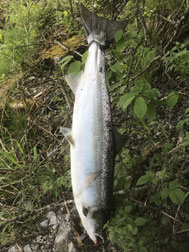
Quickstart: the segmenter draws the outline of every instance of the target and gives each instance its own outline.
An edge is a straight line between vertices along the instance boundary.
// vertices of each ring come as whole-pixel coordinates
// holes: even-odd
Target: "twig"
[[[22,182],[22,179],[19,179],[19,180],[11,182],[12,183],[5,184],[1,186],[0,185],[0,190],[4,188],[18,183]],[[24,176],[24,180],[26,177],[27,176]]]
[[[40,125],[39,125],[34,121],[32,121],[32,123],[47,133],[55,139],[55,140],[59,142],[59,144],[63,145],[62,144],[62,142],[58,139],[49,131]]]
[[[114,18],[115,10],[115,2],[116,1],[112,0],[112,18]]]
[[[136,62],[135,68],[133,72],[135,73],[136,72],[141,61],[143,56],[145,47],[146,46],[145,43],[141,51],[140,56],[137,63]]]
[[[73,218],[72,217],[69,209],[65,200],[65,208],[70,220],[71,220],[72,226],[74,230],[75,235],[78,245],[82,245],[82,241],[78,231],[77,230],[76,225]]]
[[[132,81],[136,79],[141,75],[147,71],[152,65],[154,62],[161,58],[160,54],[159,56],[157,56],[154,60],[150,62],[146,68],[132,78],[130,81]]]
[[[74,14],[73,9],[72,0],[69,0],[71,13],[73,19],[74,21]]]
[[[177,146],[168,152],[167,155],[173,154],[179,150],[180,150],[181,147],[184,147],[180,145],[178,146]]]
[[[179,13],[181,13],[181,10],[185,4],[186,1],[184,0],[180,7],[177,11],[175,15],[174,16],[174,20],[176,18]]]
[[[115,12],[113,16],[113,20],[116,20],[117,18],[120,14],[129,0],[123,0],[123,1],[120,5],[117,11],[118,12]]]
[[[158,210],[157,209],[153,207],[146,204],[146,201],[145,203],[138,200],[132,199],[131,200],[137,203],[141,204],[146,207],[150,208],[154,210]],[[176,222],[181,224],[181,222],[177,219],[163,211],[161,211],[159,212],[166,216],[175,221]]]
[[[184,229],[186,230],[181,230],[174,233],[175,234],[184,233],[185,232],[189,232],[189,229]]]
[[[129,75],[130,77],[132,67],[134,62],[135,55],[139,47],[141,46],[142,42],[141,40],[135,48],[132,54],[132,57],[129,67],[127,74],[127,83],[129,80]],[[136,70],[136,67],[135,68]]]
[[[0,138],[0,143],[2,147],[2,148],[7,154],[8,151],[5,147],[1,139]]]
[[[139,4],[140,0],[137,0],[136,7],[136,14],[139,21],[139,17],[141,20],[144,33],[144,46],[146,46],[147,40],[147,35],[148,33],[146,24],[142,14],[141,13],[140,9],[139,8]]]
[[[183,230],[176,232],[175,231],[175,223],[174,221],[173,230],[173,234],[185,232],[187,232]],[[182,206],[178,206],[175,216],[175,219],[177,219],[179,211],[181,207]],[[185,196],[185,198],[187,198],[189,194],[189,192],[187,192]]]
[[[181,222],[177,219],[163,211],[160,211],[162,214],[168,217],[176,222],[180,223],[181,225]]]
[[[180,19],[176,22],[176,24],[174,28],[174,32],[167,44],[165,45],[164,50],[164,54],[172,43],[173,43],[180,31],[180,29],[182,25],[183,22],[186,18],[189,13],[189,7],[188,7],[185,12],[184,15],[182,15]]]
[[[70,52],[72,52],[76,54],[81,57],[83,56],[78,52],[76,51],[71,49],[63,44],[56,40],[55,39],[55,44],[58,44],[61,48]]]
[[[64,85],[61,85],[61,89],[64,96],[69,109],[71,109],[71,104],[67,95],[63,86]]]

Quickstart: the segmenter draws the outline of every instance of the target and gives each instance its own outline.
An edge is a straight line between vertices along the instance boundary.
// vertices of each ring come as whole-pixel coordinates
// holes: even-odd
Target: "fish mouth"
[[[102,235],[98,234],[95,233],[95,237],[94,242],[96,246],[98,246],[104,243],[104,239]]]

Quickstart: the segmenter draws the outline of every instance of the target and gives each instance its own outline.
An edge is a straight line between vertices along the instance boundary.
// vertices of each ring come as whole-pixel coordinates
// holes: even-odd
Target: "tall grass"
[[[6,11],[7,13],[6,15],[4,29],[0,30],[0,79],[4,78],[11,72],[15,71],[24,67],[28,67],[32,62],[37,51],[36,48],[40,46],[41,43],[43,30],[46,25],[51,25],[54,23],[61,22],[62,18],[61,13],[56,11],[57,2],[52,0],[48,1],[39,1],[39,2],[28,0],[29,1],[19,0],[13,0]]]

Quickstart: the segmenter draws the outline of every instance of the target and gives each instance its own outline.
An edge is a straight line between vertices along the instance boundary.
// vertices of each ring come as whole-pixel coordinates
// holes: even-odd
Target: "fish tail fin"
[[[122,21],[120,22],[116,21],[112,21],[102,17],[97,16],[96,14],[91,12],[81,4],[80,5],[80,11],[82,22],[84,26],[88,42],[88,44],[90,44],[95,41],[100,45],[105,48],[109,46],[109,44],[113,41],[114,37],[114,34],[119,30],[124,29],[127,25],[128,21]]]

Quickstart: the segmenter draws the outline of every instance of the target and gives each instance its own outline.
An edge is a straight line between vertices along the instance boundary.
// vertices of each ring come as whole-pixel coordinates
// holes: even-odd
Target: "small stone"
[[[39,244],[42,244],[43,243],[43,239],[41,235],[36,238],[36,242]]]
[[[9,252],[19,252],[19,250],[15,247],[17,246],[15,246],[11,247],[8,251]]]
[[[47,229],[49,221],[47,219],[43,221],[40,223],[41,228],[45,229],[46,227]]]
[[[52,217],[50,216],[55,216],[55,212],[51,211],[50,211],[46,214],[46,218],[49,219]]]
[[[30,81],[31,81],[37,78],[34,76],[32,76],[27,79]]]
[[[29,244],[28,244],[24,246],[23,251],[26,252],[32,252],[32,250]]]
[[[77,252],[78,251],[74,245],[72,241],[70,244],[69,242],[68,248],[68,252]]]
[[[46,216],[46,217],[49,221],[49,226],[53,226],[58,224],[58,220],[56,216],[55,212],[51,211],[47,213]]]
[[[56,231],[58,228],[58,223],[52,226],[52,231]]]
[[[31,246],[32,251],[37,252],[39,247],[39,244],[35,243],[32,243]]]
[[[58,223],[56,216],[52,216],[49,221],[49,226],[57,225]]]

